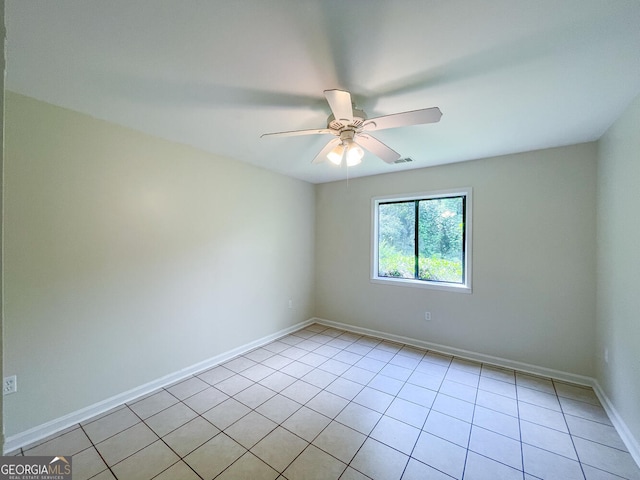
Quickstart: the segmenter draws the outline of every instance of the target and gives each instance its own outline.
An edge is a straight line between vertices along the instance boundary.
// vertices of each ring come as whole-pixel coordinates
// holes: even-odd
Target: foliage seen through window
[[[464,262],[465,250],[464,228],[465,218],[465,196],[422,199],[406,201],[379,203],[378,208],[378,277],[386,277],[463,284],[465,280]]]

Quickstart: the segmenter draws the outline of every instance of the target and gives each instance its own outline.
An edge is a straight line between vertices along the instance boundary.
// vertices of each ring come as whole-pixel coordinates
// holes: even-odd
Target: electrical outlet
[[[605,347],[604,352],[604,359],[605,363],[608,363],[609,359],[608,348]]]
[[[432,317],[431,319],[431,312],[427,311],[425,311],[424,317],[425,321],[431,321]]]
[[[293,300],[291,299],[289,299],[288,304],[288,308],[291,309],[293,308]]]
[[[17,391],[17,379],[16,375],[12,375],[14,376],[5,377],[3,383],[3,395],[14,393]]]

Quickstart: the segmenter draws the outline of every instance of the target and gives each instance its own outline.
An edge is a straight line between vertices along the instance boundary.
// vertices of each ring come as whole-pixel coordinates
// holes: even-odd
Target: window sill
[[[460,293],[470,294],[472,293],[472,289],[469,285],[440,282],[431,282],[409,279],[394,279],[383,277],[375,277],[371,279],[371,283],[390,285],[398,287],[411,287],[445,291]]]

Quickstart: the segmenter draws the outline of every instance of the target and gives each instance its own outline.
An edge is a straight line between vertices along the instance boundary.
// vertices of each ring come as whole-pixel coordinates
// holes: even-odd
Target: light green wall
[[[640,97],[639,95],[623,114],[599,141],[598,182],[598,280],[597,313],[598,324],[597,335],[597,380],[640,446],[640,252],[638,245],[640,230],[638,215],[640,208]],[[604,349],[608,349],[608,363],[604,359]]]
[[[4,375],[18,374],[18,393],[5,397],[5,429],[8,437],[308,319],[314,314],[314,188],[310,184],[159,139],[7,91],[5,182],[5,351]],[[288,309],[288,299],[293,299],[295,308]]]
[[[3,261],[2,249],[3,241],[3,208],[4,186],[3,176],[4,166],[4,90],[5,68],[5,46],[6,32],[4,20],[4,10],[5,4],[4,0],[0,0],[0,32],[2,40],[2,54],[0,57],[0,68],[1,72],[0,79],[0,372],[3,372],[3,359],[4,355],[3,342],[4,309],[3,294],[3,277],[2,273],[3,269],[2,265]],[[3,396],[0,396],[0,452],[3,452],[4,440],[4,431]]]
[[[595,339],[595,268],[596,144],[580,145],[357,179],[318,185],[316,189],[317,248],[316,263],[317,315],[322,318],[571,373],[590,376],[594,375],[593,354]],[[375,284],[370,282],[371,198],[376,196],[468,187],[473,187],[473,294],[467,294]],[[423,321],[426,310],[432,313],[432,322]]]

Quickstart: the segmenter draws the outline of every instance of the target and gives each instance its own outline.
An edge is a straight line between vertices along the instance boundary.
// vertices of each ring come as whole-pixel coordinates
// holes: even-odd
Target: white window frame
[[[400,195],[377,196],[372,198],[372,213],[371,260],[371,282],[374,283],[405,287],[403,286],[472,294],[472,187],[461,188]],[[378,207],[380,203],[425,200],[437,198],[455,197],[458,196],[465,196],[465,236],[464,275],[465,283],[436,282],[424,280],[383,277],[378,277]]]

